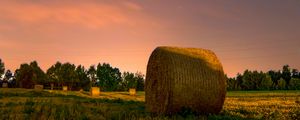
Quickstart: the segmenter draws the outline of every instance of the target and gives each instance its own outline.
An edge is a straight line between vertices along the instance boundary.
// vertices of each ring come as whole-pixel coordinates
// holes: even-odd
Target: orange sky
[[[23,1],[11,0],[9,1],[0,1],[0,58],[4,60],[6,68],[14,70],[22,63],[37,60],[42,68],[45,70],[57,61],[66,62],[88,66],[100,62],[107,62],[119,68],[123,71],[129,71],[133,72],[140,71],[145,73],[146,69],[146,65],[150,54],[155,47],[163,45],[204,48],[213,50],[217,55],[223,64],[225,72],[230,76],[234,76],[237,72],[241,72],[246,69],[255,70],[260,70],[279,69],[285,64],[289,64],[291,67],[300,69],[300,51],[299,47],[300,43],[300,2],[296,0],[283,1],[279,0],[267,0],[263,1],[259,0],[243,1],[236,0],[222,1],[212,1],[190,0],[186,1],[178,0],[171,1],[135,0],[97,1],[93,0],[87,1],[82,0],[74,1],[62,1],[58,0],[44,1]]]

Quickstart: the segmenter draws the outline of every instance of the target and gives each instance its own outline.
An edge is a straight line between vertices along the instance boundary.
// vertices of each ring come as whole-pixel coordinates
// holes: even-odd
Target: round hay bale
[[[38,85],[34,85],[34,90],[40,91],[43,90],[44,86],[42,85],[36,84]]]
[[[63,86],[63,91],[68,91],[68,86]]]
[[[226,85],[225,78],[222,66],[220,62],[216,56],[212,51],[203,49],[193,48],[164,47],[157,47],[152,53],[148,61],[145,85],[145,97],[146,107],[147,111],[160,114],[172,114],[177,113],[183,110],[188,108],[194,112],[201,114],[214,113],[219,113],[221,110],[225,99],[226,91]]]
[[[100,94],[100,88],[98,87],[91,87],[90,91],[90,95],[93,96],[99,96]]]
[[[130,88],[129,91],[129,95],[134,96],[136,95],[136,89],[134,88]]]

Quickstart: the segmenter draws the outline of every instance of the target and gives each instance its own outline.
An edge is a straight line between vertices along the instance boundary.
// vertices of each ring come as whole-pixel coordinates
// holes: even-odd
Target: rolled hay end
[[[63,86],[62,89],[63,87],[63,91],[68,91],[68,86]]]
[[[129,91],[129,95],[134,96],[136,96],[136,89],[134,88],[130,88]]]
[[[100,88],[98,87],[91,87],[90,91],[90,95],[93,96],[99,96],[100,94]]]
[[[34,85],[34,90],[38,90],[39,91],[43,90],[44,86],[42,85]]]
[[[194,48],[163,47],[157,47],[152,53],[148,61],[145,85],[145,97],[146,107],[147,111],[160,114],[172,114],[180,112],[184,108],[190,109],[194,112],[201,114],[214,113],[212,114],[219,113],[221,110],[225,99],[226,91],[225,78],[222,66],[215,54],[209,50]]]

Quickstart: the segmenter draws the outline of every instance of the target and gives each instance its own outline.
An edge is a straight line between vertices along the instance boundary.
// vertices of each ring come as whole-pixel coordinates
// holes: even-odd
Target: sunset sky
[[[15,70],[20,64],[32,61],[37,60],[40,66],[45,70],[57,61],[73,63],[77,65],[81,64],[87,67],[93,64],[108,62],[113,66],[118,67],[123,71],[129,71],[133,72],[140,71],[145,73],[148,59],[153,49],[159,46],[175,46],[203,48],[213,50],[219,58],[224,68],[225,73],[232,76],[247,69],[254,70],[258,70],[281,69],[282,65],[288,64],[293,68],[300,69],[300,0],[209,0],[205,1],[199,0],[94,0],[51,0],[44,1],[28,0],[0,0],[0,57],[5,63],[7,69]]]

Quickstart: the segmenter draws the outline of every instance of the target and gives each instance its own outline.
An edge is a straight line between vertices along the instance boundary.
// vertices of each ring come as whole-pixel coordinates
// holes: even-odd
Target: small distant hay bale
[[[134,96],[136,95],[136,89],[134,88],[130,88],[129,91],[129,95]]]
[[[98,87],[91,87],[90,91],[90,95],[93,96],[99,96],[100,94],[100,88]]]
[[[63,86],[63,91],[68,91],[68,86]]]
[[[8,83],[3,83],[2,86],[4,88],[8,88]]]
[[[152,53],[148,61],[145,85],[145,97],[146,107],[147,111],[154,113],[163,114],[175,114],[187,108],[199,114],[216,113],[220,112],[224,103],[226,92],[226,83],[224,74],[222,66],[220,62],[216,56],[212,51],[203,49],[193,48],[164,47],[163,47],[157,47]]]
[[[39,91],[43,90],[44,86],[42,85],[34,85],[34,90],[38,90]]]

